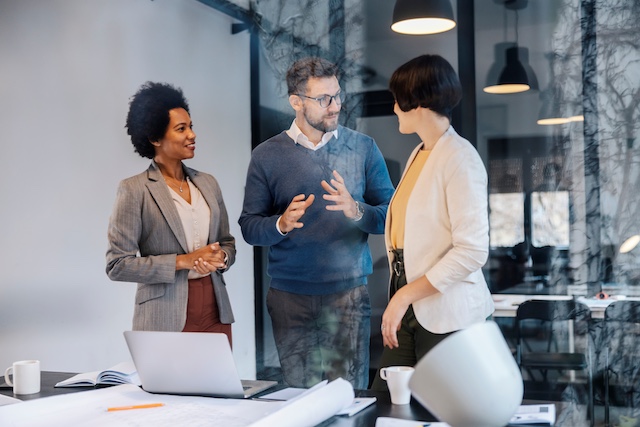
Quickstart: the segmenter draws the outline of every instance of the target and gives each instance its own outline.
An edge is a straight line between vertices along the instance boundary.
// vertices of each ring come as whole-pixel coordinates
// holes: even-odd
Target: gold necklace
[[[185,181],[185,176],[187,175],[183,175],[183,177],[181,181],[180,182],[179,188],[178,188],[180,193],[183,193],[183,185]],[[165,177],[165,183],[166,181],[168,185],[168,183],[167,178],[169,178],[169,177]],[[175,181],[174,182],[176,181],[175,178],[170,178]],[[178,184],[173,184],[176,185]]]

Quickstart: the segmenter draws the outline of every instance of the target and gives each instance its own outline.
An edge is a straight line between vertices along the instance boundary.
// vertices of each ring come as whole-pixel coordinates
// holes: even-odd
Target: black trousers
[[[394,349],[384,348],[379,367],[372,385],[372,390],[379,390],[383,391],[388,390],[386,382],[380,377],[379,368],[391,366],[413,366],[432,348],[452,333],[440,334],[435,334],[428,331],[420,325],[415,316],[412,305],[410,306],[404,316],[401,323],[401,327],[397,334],[398,338],[399,347]],[[393,296],[397,290],[406,285],[407,281],[404,269],[404,263],[403,254],[401,249],[395,249],[394,254],[393,272],[391,279],[391,288],[390,295]]]

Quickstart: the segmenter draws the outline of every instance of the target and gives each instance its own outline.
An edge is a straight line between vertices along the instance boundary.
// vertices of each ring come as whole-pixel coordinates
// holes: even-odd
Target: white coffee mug
[[[40,362],[37,360],[25,360],[14,362],[11,366],[6,369],[4,376],[5,380],[8,385],[13,387],[14,394],[31,394],[40,392],[41,383],[40,370]],[[9,379],[12,375],[13,380]]]
[[[380,377],[387,382],[387,385],[390,392],[391,400],[392,404],[401,405],[410,403],[411,391],[409,387],[409,381],[414,371],[414,367],[404,366],[391,366],[389,367],[384,367],[380,369]]]

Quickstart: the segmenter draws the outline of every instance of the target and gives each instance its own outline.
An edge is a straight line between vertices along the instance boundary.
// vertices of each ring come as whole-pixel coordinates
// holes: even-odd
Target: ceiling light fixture
[[[622,254],[627,253],[634,249],[640,242],[640,235],[638,234],[637,234],[630,237],[620,246],[619,251]]]
[[[544,55],[549,61],[549,71],[550,77],[548,87],[540,92],[540,98],[542,103],[537,122],[538,125],[560,125],[575,122],[579,122],[584,121],[584,117],[581,113],[581,104],[576,100],[569,102],[565,101],[565,93],[573,91],[567,88],[566,79],[566,75],[561,75],[561,79],[556,78],[555,63],[559,57],[556,53],[550,52]]]
[[[394,8],[391,29],[396,32],[404,34],[417,35],[435,34],[450,30],[456,26],[453,13],[453,9],[449,0],[397,0]]]
[[[555,82],[555,78],[552,72],[550,83],[548,87],[540,93],[540,97],[542,100],[542,104],[537,123],[539,125],[556,125],[569,123],[570,119],[564,116],[560,110],[564,103],[561,90]]]
[[[529,90],[538,88],[537,79],[534,72],[528,62],[528,48],[518,46],[518,10],[527,7],[527,0],[504,0],[505,7],[515,11],[515,42],[505,50],[506,62],[504,67],[498,78],[497,83],[490,82],[483,89],[484,92],[492,94],[507,94],[524,92]]]

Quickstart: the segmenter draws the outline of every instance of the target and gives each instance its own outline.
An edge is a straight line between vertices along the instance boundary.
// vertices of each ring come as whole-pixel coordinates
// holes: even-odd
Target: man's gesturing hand
[[[307,208],[313,203],[315,197],[312,193],[305,199],[305,194],[300,194],[294,197],[284,213],[279,220],[279,228],[282,233],[287,233],[296,228],[302,228],[304,224],[298,220],[305,214]]]
[[[321,183],[322,187],[329,193],[322,196],[325,200],[335,202],[335,204],[326,206],[326,210],[343,211],[343,214],[348,218],[352,218],[356,217],[357,213],[356,203],[351,196],[345,185],[343,178],[337,171],[333,170],[334,179],[331,179],[331,185],[324,180]]]

